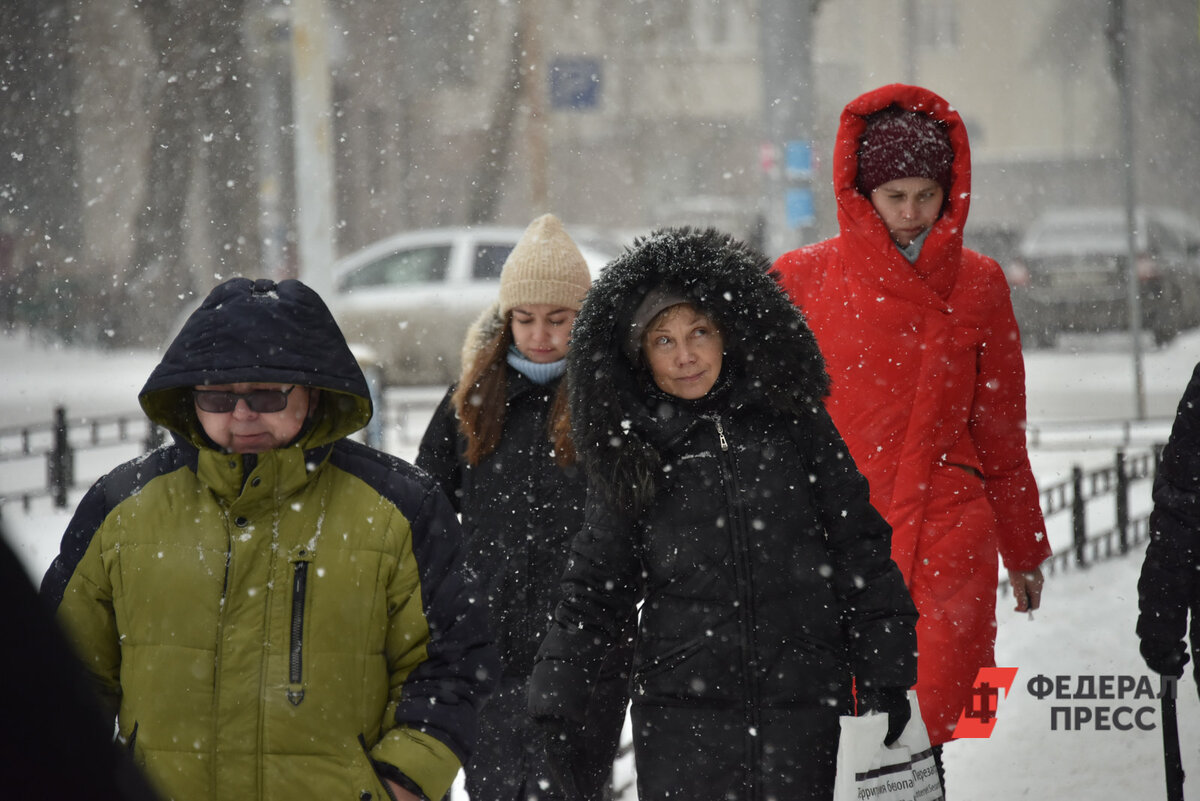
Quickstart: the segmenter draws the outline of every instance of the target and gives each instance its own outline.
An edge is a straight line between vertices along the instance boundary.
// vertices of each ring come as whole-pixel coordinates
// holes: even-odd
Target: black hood
[[[253,382],[296,384],[322,389],[318,421],[307,442],[311,446],[338,438],[361,428],[370,419],[372,408],[367,383],[328,307],[314,290],[297,280],[274,281],[262,279],[235,278],[218,285],[188,319],[139,393],[140,403],[150,419],[198,444],[202,440],[189,393],[193,386]]]
[[[659,230],[641,239],[604,269],[586,296],[573,328],[568,360],[574,443],[591,482],[617,507],[637,512],[653,493],[653,479],[658,466],[661,428],[673,425],[654,412],[659,403],[645,367],[626,356],[624,348],[637,306],[648,292],[665,286],[689,299],[715,319],[726,341],[721,383],[731,406],[759,408],[792,420],[806,417],[818,408],[829,391],[829,378],[815,339],[802,315],[768,273],[771,264],[765,256],[724,233],[685,227]]]

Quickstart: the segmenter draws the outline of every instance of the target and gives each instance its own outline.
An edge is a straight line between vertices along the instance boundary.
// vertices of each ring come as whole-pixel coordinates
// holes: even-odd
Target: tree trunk
[[[511,47],[504,79],[492,109],[491,121],[486,132],[483,151],[476,169],[475,191],[471,196],[468,212],[468,222],[474,224],[490,222],[495,219],[503,188],[503,181],[511,154],[513,135],[524,79],[522,67],[524,47],[524,35],[520,23],[522,16],[519,12],[516,16],[517,21],[510,39]]]
[[[211,263],[222,277],[256,273],[258,262],[257,199],[251,119],[249,64],[241,35],[244,0],[143,2],[137,6],[159,62],[147,100],[147,114],[152,126],[152,141],[146,163],[144,199],[136,223],[134,256],[124,283],[125,307],[135,306],[139,313],[115,328],[124,331],[123,341],[156,346],[182,308],[180,299],[206,293],[215,277],[197,274],[186,250],[188,238],[187,201],[194,187],[205,206],[198,216],[208,227],[200,238],[210,258],[196,260]],[[204,185],[193,187],[196,176],[204,177]]]

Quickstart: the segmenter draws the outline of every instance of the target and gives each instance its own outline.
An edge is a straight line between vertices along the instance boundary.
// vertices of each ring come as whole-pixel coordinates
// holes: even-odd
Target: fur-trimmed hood
[[[640,239],[604,269],[586,297],[573,328],[567,371],[570,383],[573,440],[590,481],[618,508],[637,514],[652,498],[664,435],[680,419],[664,413],[662,396],[654,386],[647,370],[629,359],[623,351],[635,309],[649,290],[668,285],[691,299],[714,318],[724,335],[725,353],[721,378],[730,407],[753,407],[791,419],[806,417],[822,403],[829,390],[829,378],[815,339],[803,317],[772,278],[766,257],[730,236],[711,229],[681,228],[662,229]]]
[[[496,300],[482,311],[469,327],[465,335],[460,354],[461,366],[458,384],[462,384],[469,376],[479,355],[504,327],[506,323],[505,317],[500,314],[500,302]]]

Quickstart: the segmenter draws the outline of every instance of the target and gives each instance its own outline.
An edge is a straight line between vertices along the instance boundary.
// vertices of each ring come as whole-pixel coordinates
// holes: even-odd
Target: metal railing
[[[1094,563],[1125,554],[1149,538],[1149,513],[1132,515],[1130,502],[1131,486],[1140,481],[1154,482],[1163,445],[1155,445],[1150,450],[1131,456],[1122,449],[1115,450],[1113,465],[1085,471],[1078,465],[1072,466],[1070,478],[1040,490],[1043,513],[1048,522],[1058,515],[1069,512],[1071,516],[1072,543],[1070,548],[1055,552],[1046,563],[1046,573],[1051,574],[1073,567],[1082,568]],[[1088,503],[1111,495],[1113,499],[1114,526],[1097,532],[1088,534]]]
[[[36,465],[43,465],[45,480],[39,484],[30,483],[16,489],[0,488],[0,507],[16,501],[27,514],[36,498],[49,497],[56,508],[66,508],[68,492],[84,482],[89,483],[100,476],[78,476],[76,455],[83,451],[130,443],[148,452],[163,441],[163,433],[141,414],[125,414],[96,417],[69,418],[65,407],[57,406],[50,422],[0,428],[0,466],[16,464],[19,473],[28,478],[32,469],[36,476]]]
[[[1045,451],[1110,448],[1152,447],[1166,441],[1174,421],[1173,416],[1141,420],[1116,419],[1104,420],[1067,420],[1027,422],[1025,428],[1029,448]]]

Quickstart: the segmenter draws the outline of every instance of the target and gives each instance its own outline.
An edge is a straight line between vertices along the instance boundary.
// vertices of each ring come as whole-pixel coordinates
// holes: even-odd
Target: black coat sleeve
[[[1164,450],[1153,487],[1153,506],[1149,520],[1150,536],[1138,583],[1139,615],[1136,630],[1144,648],[1182,649],[1190,610],[1195,624],[1195,610],[1200,604],[1200,588],[1196,579],[1197,556],[1200,551],[1200,365],[1197,365],[1179,404],[1171,433]],[[1193,631],[1192,643],[1194,651],[1198,640]]]
[[[563,597],[557,606],[549,630],[540,647],[530,681],[530,712],[536,718],[562,718],[583,724],[592,690],[608,658],[618,652],[627,663],[632,624],[644,590],[641,565],[636,546],[636,534],[629,522],[606,506],[595,491],[589,490],[583,528],[574,539],[562,581]]]
[[[917,649],[915,626],[918,614],[899,569],[891,557],[891,527],[870,503],[868,482],[858,469],[825,408],[819,408],[810,421],[806,437],[817,505],[832,560],[834,589],[840,601],[848,639],[848,650],[852,671],[862,686],[907,688],[916,683]]]
[[[418,565],[423,613],[430,635],[424,659],[405,677],[403,693],[393,713],[395,722],[431,733],[447,744],[464,763],[475,745],[478,710],[494,689],[502,668],[477,585],[468,578],[463,567],[461,528],[443,494],[430,485],[411,524],[413,555]]]
[[[422,437],[415,462],[421,468],[433,476],[449,499],[456,513],[461,513],[462,466],[459,457],[458,421],[452,399],[454,389],[453,385],[441,400]]]

